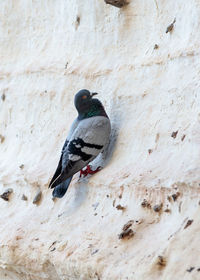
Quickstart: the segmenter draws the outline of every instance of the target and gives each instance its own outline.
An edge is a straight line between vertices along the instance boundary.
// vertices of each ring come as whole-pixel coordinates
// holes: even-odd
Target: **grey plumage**
[[[111,130],[110,121],[106,113],[102,104],[98,99],[92,98],[96,93],[92,94],[87,90],[81,90],[76,94],[75,99],[75,106],[78,112],[78,117],[73,123],[67,138],[64,144],[58,166],[49,186],[51,188],[55,188],[53,192],[53,197],[62,197],[66,192],[74,174],[76,173],[86,166],[90,162],[97,157],[99,153],[103,151],[103,148],[107,145],[109,141],[110,131]]]

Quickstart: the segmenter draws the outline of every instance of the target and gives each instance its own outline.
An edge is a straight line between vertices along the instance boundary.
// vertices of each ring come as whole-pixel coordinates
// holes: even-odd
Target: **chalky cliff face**
[[[12,280],[31,279],[43,280],[84,279],[200,279],[199,247],[200,239],[199,235],[200,211],[199,201],[200,147],[200,106],[199,87],[200,57],[199,46],[200,38],[199,23],[200,1],[173,0],[153,1],[134,0],[120,9],[106,4],[103,0],[35,1],[2,1],[0,8],[1,25],[0,30],[0,121],[0,191],[2,196],[0,200],[0,278]],[[99,98],[105,106],[112,123],[112,140],[105,167],[102,171],[88,179],[78,181],[78,174],[74,178],[66,195],[61,200],[51,201],[51,191],[47,187],[60,155],[60,151],[71,124],[76,115],[73,103],[74,94],[83,87],[99,93]]]

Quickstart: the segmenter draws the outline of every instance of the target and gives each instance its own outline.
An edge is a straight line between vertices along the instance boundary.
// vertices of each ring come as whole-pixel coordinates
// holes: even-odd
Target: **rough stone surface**
[[[0,194],[9,188],[14,189],[9,201],[0,200],[0,280],[16,280],[117,279],[145,280],[154,279],[200,279],[200,263],[199,259],[200,189],[199,185],[200,169],[199,159],[200,153],[200,99],[199,95],[200,51],[200,3],[196,0],[171,0],[155,1],[134,0],[122,9],[117,9],[99,0],[38,1],[10,0],[0,2],[0,97],[0,134],[5,138],[0,143]],[[52,201],[51,192],[47,187],[56,166],[61,148],[72,121],[76,115],[73,104],[73,96],[81,87],[100,92],[99,97],[105,105],[112,122],[112,142],[105,168],[91,178],[79,181],[76,175],[64,199]],[[133,220],[131,228],[135,235],[129,239],[118,239],[123,227],[129,220]],[[43,193],[39,205],[32,202],[39,187]],[[162,203],[162,212],[155,213],[153,207]],[[176,19],[172,32],[166,33],[166,28]],[[142,207],[141,204],[145,199],[152,207]],[[116,210],[118,204],[126,207],[124,211]],[[171,137],[172,133],[177,131],[176,137]],[[27,197],[26,201],[21,200],[22,195]],[[172,196],[178,193],[175,201]]]

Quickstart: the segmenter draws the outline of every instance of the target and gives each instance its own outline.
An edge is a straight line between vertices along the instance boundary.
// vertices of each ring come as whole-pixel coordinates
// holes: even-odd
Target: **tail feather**
[[[66,180],[55,187],[52,194],[54,198],[55,197],[62,198],[65,194],[68,188],[73,176],[70,177]]]
[[[82,167],[79,163],[79,161],[73,161],[69,160],[62,173],[58,176],[57,177],[54,181],[50,181],[52,182],[49,187],[50,188],[55,188],[55,187],[63,182],[72,176],[82,168]]]
[[[56,186],[60,184],[67,179],[63,177],[65,177],[64,174],[60,174],[57,178],[56,177],[54,181],[51,181],[53,182],[49,185],[49,189],[50,187],[51,189],[56,187]]]
[[[53,177],[52,178],[50,182],[49,187],[50,189],[50,187],[55,180],[59,175],[60,173],[61,175],[62,167],[62,157],[64,156],[61,155],[58,166]]]

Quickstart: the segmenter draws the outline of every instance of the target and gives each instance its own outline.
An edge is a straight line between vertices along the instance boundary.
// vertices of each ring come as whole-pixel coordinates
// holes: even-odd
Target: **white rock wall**
[[[0,194],[8,188],[14,189],[9,201],[0,200],[0,280],[10,280],[123,279],[135,280],[164,279],[200,279],[200,236],[199,231],[200,159],[200,99],[199,95],[200,79],[200,3],[196,0],[166,0],[158,1],[130,0],[130,4],[121,9],[105,4],[103,0],[44,0],[40,1],[2,0],[0,4]],[[97,91],[112,121],[112,141],[107,164],[103,170],[87,180],[78,181],[78,176],[74,177],[72,184],[63,199],[53,202],[47,186],[57,164],[61,148],[76,112],[73,105],[74,94],[81,88]],[[122,228],[129,220],[133,220],[132,229],[135,235],[129,239],[119,239]],[[42,199],[38,206],[32,203],[39,187],[42,192]],[[174,29],[166,35],[166,28],[176,19]],[[153,207],[162,203],[162,210],[154,212]],[[27,196],[27,202],[21,199],[23,194]],[[117,210],[118,204],[126,208]]]

